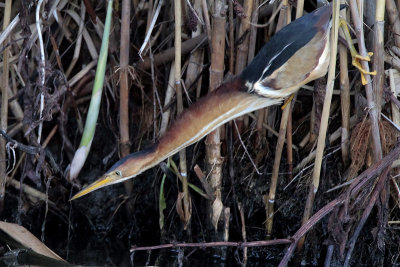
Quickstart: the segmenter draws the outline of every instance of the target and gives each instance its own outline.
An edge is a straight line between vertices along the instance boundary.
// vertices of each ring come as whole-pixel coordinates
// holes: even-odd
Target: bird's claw
[[[342,27],[344,35],[348,45],[352,58],[352,65],[356,67],[360,72],[361,76],[362,84],[365,85],[367,84],[367,79],[366,81],[365,75],[376,75],[376,71],[366,71],[362,66],[360,61],[371,61],[371,57],[374,53],[370,52],[369,51],[367,56],[362,56],[358,53],[353,44],[349,29],[348,28],[346,21],[342,19],[340,19],[340,26]]]
[[[362,66],[360,62],[362,60],[366,61],[370,61],[372,59],[370,58],[373,54],[373,52],[368,52],[368,56],[362,56],[358,54],[357,54],[353,56],[352,65],[358,69],[360,71],[362,84],[365,85],[367,84],[367,79],[366,81],[365,75],[375,75],[378,73],[375,71],[366,71]]]
[[[371,61],[371,57],[373,56],[373,52],[368,52],[368,56],[362,56],[359,54],[354,55],[354,59],[364,60],[365,61],[369,61],[367,62]]]

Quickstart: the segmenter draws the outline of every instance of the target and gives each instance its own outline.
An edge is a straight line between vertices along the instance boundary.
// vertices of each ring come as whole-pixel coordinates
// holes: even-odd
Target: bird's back
[[[240,76],[250,91],[253,91],[256,83],[261,83],[276,72],[286,70],[281,70],[282,66],[304,47],[309,44],[318,33],[323,31],[327,32],[327,30],[330,26],[332,7],[333,6],[329,5],[318,9],[294,21],[283,28],[273,36],[270,40],[262,49],[254,59],[242,73]],[[304,66],[300,65],[295,66],[299,72],[304,72]],[[270,88],[278,90],[283,88]],[[316,54],[314,58],[318,58]]]

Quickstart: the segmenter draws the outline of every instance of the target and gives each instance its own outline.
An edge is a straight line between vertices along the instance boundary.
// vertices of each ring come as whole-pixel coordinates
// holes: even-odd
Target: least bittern
[[[189,107],[179,118],[174,121],[168,130],[159,140],[156,144],[142,151],[128,155],[117,162],[100,178],[73,196],[72,200],[80,197],[100,188],[121,182],[134,177],[188,146],[196,142],[221,125],[244,114],[279,103],[307,83],[325,75],[329,64],[330,45],[329,41],[332,18],[332,5],[327,5],[292,22],[275,34],[243,72],[232,80],[222,85]],[[369,58],[359,57],[352,52],[352,56],[362,60],[369,60]],[[351,40],[347,40],[351,48]]]

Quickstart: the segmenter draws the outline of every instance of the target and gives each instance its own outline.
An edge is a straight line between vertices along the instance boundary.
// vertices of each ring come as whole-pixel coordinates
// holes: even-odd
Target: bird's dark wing
[[[287,70],[282,67],[295,56],[295,54],[308,46],[318,34],[321,36],[317,38],[325,38],[325,34],[320,34],[328,31],[331,18],[332,6],[328,5],[304,16],[292,22],[275,34],[267,44],[263,48],[245,70],[242,72],[241,76],[250,91],[254,91],[254,85],[257,83],[269,86],[262,81],[268,82],[268,78],[274,75],[276,76],[276,72],[282,72],[289,71],[289,74],[299,72],[311,72],[312,68],[316,67],[314,63],[307,71],[298,61],[294,69]],[[275,86],[271,85],[270,89],[275,90],[286,89],[276,84]],[[317,62],[320,55],[311,53],[308,57],[314,57]],[[297,79],[293,79],[293,83],[299,82]],[[303,61],[303,55],[298,59]]]

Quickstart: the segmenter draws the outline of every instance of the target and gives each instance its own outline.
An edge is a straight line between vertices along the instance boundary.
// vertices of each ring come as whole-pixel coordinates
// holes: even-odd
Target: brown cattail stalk
[[[127,156],[130,152],[129,127],[129,89],[128,72],[130,40],[130,19],[131,5],[130,0],[123,0],[121,12],[122,16],[121,23],[121,33],[120,56],[120,108],[119,106],[120,114],[120,122],[119,126],[120,134],[120,146],[121,156],[123,157]],[[126,192],[129,196],[131,194],[133,185],[132,180],[126,180],[124,184]]]

